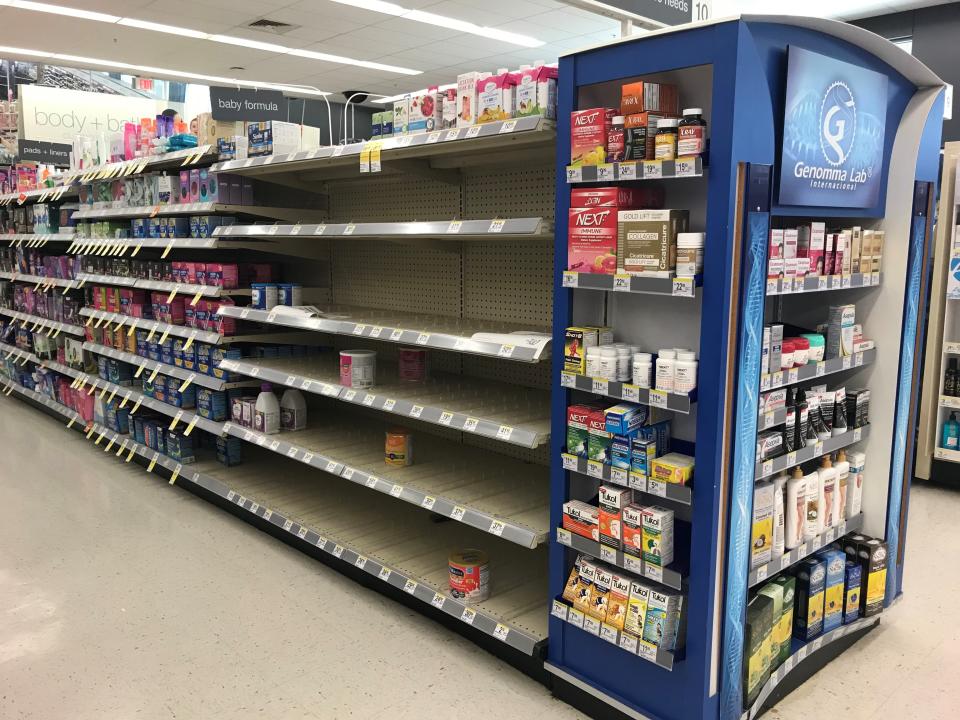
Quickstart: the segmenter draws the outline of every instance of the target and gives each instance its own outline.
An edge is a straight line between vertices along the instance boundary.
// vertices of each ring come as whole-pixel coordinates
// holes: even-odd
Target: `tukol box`
[[[599,509],[582,501],[572,500],[564,503],[563,510],[562,527],[570,532],[599,542]]]
[[[642,516],[642,530],[643,558],[645,562],[655,566],[664,567],[673,562],[674,556],[674,512],[669,509],[657,506],[645,507]]]
[[[623,551],[638,558],[642,557],[643,551],[643,516],[644,508],[637,504],[631,503],[624,506],[621,513],[621,523],[622,545]]]
[[[623,549],[622,534],[622,511],[625,506],[632,502],[633,496],[632,490],[620,487],[601,485],[599,489],[599,531],[601,544],[621,550]]]
[[[624,623],[624,630],[629,633],[639,638],[643,637],[650,595],[650,588],[637,581],[631,581],[626,617]]]
[[[606,148],[607,134],[616,111],[610,108],[593,108],[588,110],[572,111],[571,116],[571,165],[576,166],[602,164],[606,159]]]
[[[675,650],[678,630],[682,596],[670,593],[662,593],[654,589],[650,589],[646,618],[644,622],[643,639],[656,645],[660,648],[670,651]]]
[[[570,208],[569,213],[568,236],[568,269],[582,272],[613,275],[617,270],[618,221],[616,209],[607,207],[589,207],[587,208]]]
[[[631,582],[629,576],[618,571],[612,571],[610,581],[610,591],[607,609],[606,623],[619,630],[623,630],[625,622],[630,593]]]

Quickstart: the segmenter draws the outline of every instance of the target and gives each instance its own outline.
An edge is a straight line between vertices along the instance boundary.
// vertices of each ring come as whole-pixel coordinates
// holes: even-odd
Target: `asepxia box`
[[[799,563],[796,578],[794,628],[794,636],[801,640],[810,640],[820,635],[823,629],[824,594],[826,575],[826,563],[822,560],[815,558],[808,558]]]

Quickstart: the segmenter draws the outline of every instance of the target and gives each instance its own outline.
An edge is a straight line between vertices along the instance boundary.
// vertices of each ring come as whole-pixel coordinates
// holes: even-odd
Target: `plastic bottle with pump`
[[[784,545],[787,550],[792,550],[803,542],[805,533],[806,513],[806,489],[804,476],[800,466],[794,468],[792,475],[786,485],[785,512],[785,534]]]
[[[823,499],[822,510],[822,521],[821,532],[827,528],[839,523],[839,506],[837,489],[837,472],[832,463],[830,456],[826,454],[823,458],[821,466],[818,471],[821,488],[821,495]]]

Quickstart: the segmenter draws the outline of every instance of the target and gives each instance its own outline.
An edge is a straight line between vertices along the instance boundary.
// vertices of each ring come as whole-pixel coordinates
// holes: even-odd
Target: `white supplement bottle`
[[[602,346],[600,349],[600,377],[613,381],[617,380],[617,360],[618,356],[616,348],[611,346]]]
[[[796,467],[786,486],[785,511],[785,534],[784,545],[787,550],[791,550],[803,543],[804,535],[806,508],[805,480],[801,469]]]
[[[673,392],[680,393],[690,393],[697,387],[697,373],[698,363],[695,352],[689,351],[677,351],[674,366],[674,387]]]
[[[692,277],[702,272],[703,266],[703,253],[705,233],[677,233],[676,276],[681,277]]]
[[[601,377],[601,348],[598,346],[591,346],[586,349],[586,375],[589,377]]]
[[[631,359],[629,349],[626,347],[617,347],[617,380],[623,382],[629,382],[631,379],[630,369],[631,363]]]
[[[652,363],[652,356],[650,353],[638,352],[633,354],[633,384],[643,388],[651,388]]]
[[[661,349],[658,354],[656,365],[656,389],[668,392],[673,392],[674,388],[674,382],[676,351],[673,349]]]
[[[304,429],[306,425],[307,409],[305,401],[302,394],[298,389],[293,388],[289,388],[285,390],[280,402],[280,423],[283,430],[291,431]]]
[[[276,396],[272,391],[272,385],[264,382],[261,386],[261,391],[257,398],[255,406],[254,429],[264,434],[277,434],[280,430],[280,405]]]

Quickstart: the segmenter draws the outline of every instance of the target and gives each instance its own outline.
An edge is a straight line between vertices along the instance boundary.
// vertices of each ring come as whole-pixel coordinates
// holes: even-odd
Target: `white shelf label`
[[[420,345],[424,345],[429,342],[430,336],[428,333],[420,333],[416,339],[416,344]]]
[[[404,585],[403,590],[409,594],[414,594],[418,585],[416,582],[410,579],[407,579]]]
[[[503,441],[509,441],[512,435],[514,428],[510,426],[505,425],[501,425],[498,429],[497,434],[497,439]]]
[[[642,658],[650,662],[656,663],[657,651],[657,647],[651,643],[643,640],[639,640],[637,654]]]
[[[390,489],[389,494],[394,497],[400,497],[403,491],[403,486],[398,484],[394,484]]]
[[[828,276],[818,276],[818,290],[821,291],[828,289]]]
[[[436,498],[432,496],[426,495],[421,503],[421,507],[426,508],[424,509],[432,510],[436,502]]]
[[[367,561],[366,556],[358,555],[354,563],[356,567],[360,569],[364,569]]]
[[[441,132],[432,132],[428,134],[426,139],[425,144],[432,144],[438,142],[441,136]]]
[[[582,167],[578,166],[567,166],[566,171],[566,181],[569,183],[576,183],[582,181]]]
[[[682,297],[694,297],[694,279],[690,277],[681,277],[679,278],[674,278],[672,285],[672,295]]]
[[[409,416],[415,418],[419,418],[424,410],[423,406],[413,405],[409,412]]]
[[[662,177],[662,161],[652,160],[642,162],[643,172],[643,179],[654,179]]]
[[[826,375],[826,364],[823,360],[816,363],[816,369],[815,371],[816,377],[820,377]]]
[[[445,141],[452,141],[458,139],[460,130],[459,128],[455,128],[448,130],[443,139]]]
[[[271,519],[273,512],[269,509],[265,509],[263,516],[264,519],[268,521]]]
[[[337,461],[329,460],[325,466],[325,470],[329,473],[334,473],[337,467]]]
[[[365,481],[366,487],[373,488],[378,484],[378,477],[368,475]]]
[[[601,624],[600,634],[601,638],[612,644],[616,645],[618,641],[618,630],[612,626],[605,623]]]
[[[293,524],[291,520],[286,520],[283,525],[283,530],[288,532],[291,528]]]
[[[570,531],[563,528],[557,528],[557,542],[562,545],[570,547],[572,543],[572,535]]]
[[[675,159],[675,177],[687,177],[696,175],[696,159],[692,157],[684,157]]]
[[[392,572],[389,568],[385,567],[381,567],[380,572],[379,570],[378,576],[381,580],[386,581],[388,580]]]
[[[513,345],[506,345],[501,345],[501,346],[498,352],[498,357],[510,358],[514,352],[515,346]]]
[[[851,288],[851,275],[842,275],[841,278],[841,288]]]
[[[845,370],[852,368],[852,356],[847,356],[842,358],[842,369]]]
[[[601,560],[613,564],[617,564],[617,550],[601,543],[599,555]]]
[[[650,478],[647,482],[646,492],[657,496],[665,498],[667,493],[667,487],[666,483]]]
[[[644,577],[659,583],[663,583],[663,568],[655,565],[644,563]]]
[[[642,560],[634,556],[624,553],[624,567],[632,572],[643,575],[643,564]]]
[[[578,461],[577,456],[572,455],[568,453],[563,453],[561,457],[562,457],[562,464],[564,470],[577,470],[578,466]]]
[[[298,450],[298,448],[293,446],[291,446],[286,453],[288,457],[295,458],[297,454]]]
[[[591,378],[591,391],[596,394],[607,395],[609,391],[609,381],[601,378]]]
[[[854,354],[854,366],[859,367],[863,365],[864,361],[864,357],[862,352]]]
[[[435,593],[431,601],[431,604],[438,609],[442,609],[446,599],[445,596],[439,593]]]
[[[357,390],[348,390],[344,396],[345,401],[350,402],[355,398],[357,394]]]
[[[553,600],[552,604],[551,613],[553,616],[565,621],[567,618],[568,610],[568,606],[557,600]]]
[[[625,400],[633,402],[640,402],[640,389],[638,386],[630,384],[623,384],[621,388],[622,397]]]
[[[454,220],[449,223],[447,228],[446,233],[450,234],[454,234],[459,233],[462,225],[462,220]]]
[[[597,182],[605,182],[614,180],[614,165],[611,163],[605,163],[597,165]]]
[[[618,164],[618,174],[620,180],[635,180],[637,177],[637,164],[634,162],[623,162]]]
[[[599,636],[600,628],[600,621],[592,616],[586,615],[583,620],[583,629],[594,635]]]
[[[334,548],[333,553],[335,557],[339,558],[342,556],[344,549],[341,545],[337,544],[336,544]]]
[[[568,611],[567,622],[578,627],[582,628],[584,623],[585,616],[580,610],[571,607]]]
[[[788,375],[787,384],[793,384],[799,382],[799,368],[793,368],[788,371]]]
[[[376,398],[376,396],[372,394],[365,394],[362,403],[365,406],[372,406]]]
[[[861,428],[857,428],[853,430],[853,442],[858,442],[861,440],[862,434],[862,430]]]
[[[392,411],[396,404],[396,400],[391,398],[385,401],[383,408],[383,410],[388,411]]]
[[[768,565],[763,565],[756,570],[756,582],[760,582],[766,579],[768,575]]]
[[[465,607],[460,617],[461,621],[462,621],[470,625],[472,625],[476,616],[476,610],[469,607]]]
[[[301,539],[302,539],[306,537],[308,531],[307,527],[304,526],[300,526],[299,531],[298,529],[297,536]]]
[[[579,273],[574,271],[564,271],[562,277],[562,287],[574,288],[578,287],[578,283]]]
[[[620,633],[618,645],[624,650],[635,655],[637,652],[638,639],[634,636],[624,632]]]
[[[668,402],[668,393],[662,390],[650,389],[649,392],[649,399],[648,404],[652,407],[667,408]]]
[[[457,505],[453,509],[450,516],[453,520],[458,521],[462,521],[466,511],[465,507]]]
[[[505,225],[506,219],[493,219],[488,229],[488,233],[501,233]]]
[[[588,460],[587,463],[587,475],[595,478],[602,479],[603,476],[604,464],[598,461]]]
[[[453,419],[454,413],[447,411],[443,411],[440,416],[438,422],[442,425],[449,426]]]
[[[488,532],[495,535],[499,537],[503,534],[505,528],[505,524],[501,521],[494,519],[491,523]]]
[[[629,471],[623,468],[619,468],[611,467],[610,472],[610,481],[620,485],[626,486],[629,481]]]

